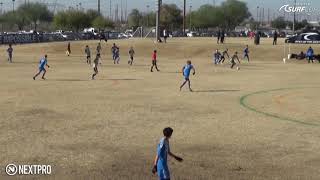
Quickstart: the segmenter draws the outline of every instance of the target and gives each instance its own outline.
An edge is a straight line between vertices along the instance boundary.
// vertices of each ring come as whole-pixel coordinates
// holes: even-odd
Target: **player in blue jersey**
[[[167,161],[167,157],[168,155],[176,159],[177,161],[182,162],[183,160],[182,158],[175,155],[170,151],[169,139],[171,138],[173,131],[173,129],[169,127],[168,127],[163,130],[164,137],[162,138],[161,138],[160,142],[157,147],[157,153],[156,157],[154,161],[154,165],[152,171],[153,174],[157,173],[159,178],[159,180],[170,180],[170,173]]]
[[[242,58],[247,58],[247,59],[249,63],[249,49],[247,44],[246,47],[243,52],[244,53],[244,57]]]
[[[46,73],[46,71],[45,67],[47,66],[49,69],[50,67],[47,62],[47,55],[45,55],[44,58],[41,59],[39,63],[39,72],[32,78],[35,80],[37,76],[41,74],[43,71],[42,79],[45,80],[45,77],[44,77]]]
[[[186,65],[184,66],[182,70],[184,78],[185,78],[185,80],[181,86],[180,87],[180,91],[181,91],[185,84],[188,82],[188,86],[190,91],[192,92],[190,79],[189,77],[192,69],[193,71],[193,75],[195,75],[195,69],[190,60],[188,60]]]

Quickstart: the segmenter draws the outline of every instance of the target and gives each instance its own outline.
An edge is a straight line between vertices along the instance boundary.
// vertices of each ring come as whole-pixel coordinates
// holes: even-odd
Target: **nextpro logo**
[[[52,171],[51,166],[52,165],[22,165],[8,164],[5,169],[6,173],[10,176],[19,175],[50,175]]]

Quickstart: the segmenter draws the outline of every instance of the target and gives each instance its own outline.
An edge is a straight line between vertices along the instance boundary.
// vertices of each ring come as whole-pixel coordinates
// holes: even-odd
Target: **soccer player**
[[[311,60],[312,64],[313,63],[314,51],[311,46],[310,46],[306,53],[306,57],[308,61],[309,64]]]
[[[167,161],[168,161],[167,156],[168,158],[168,155],[176,159],[177,161],[182,162],[183,160],[181,157],[177,156],[171,152],[169,143],[169,139],[171,138],[173,131],[173,129],[169,127],[168,127],[163,130],[164,137],[162,138],[161,139],[157,147],[157,154],[154,161],[154,165],[152,171],[153,174],[157,173],[160,180],[170,180],[170,173]]]
[[[157,71],[160,71],[157,66],[157,50],[154,50],[153,54],[152,55],[152,61],[151,72],[153,72],[153,67],[155,67]]]
[[[91,64],[91,53],[90,49],[88,45],[87,46],[86,44],[85,53],[87,57],[87,64]]]
[[[44,58],[41,59],[39,63],[39,71],[33,78],[33,80],[35,80],[37,76],[41,74],[41,72],[43,72],[42,79],[45,80],[45,77],[44,77],[46,73],[46,71],[45,67],[46,65],[49,69],[50,67],[47,62],[47,55],[45,55]]]
[[[185,78],[185,80],[181,86],[180,87],[180,91],[181,91],[185,84],[188,82],[188,86],[190,91],[192,92],[190,78],[189,78],[191,70],[193,70],[193,75],[195,75],[195,69],[190,60],[188,60],[186,65],[184,66],[182,70],[184,78]]]
[[[92,80],[94,80],[96,75],[98,74],[98,67],[100,56],[101,55],[97,54],[96,57],[93,62],[93,66],[94,74],[92,76]]]
[[[219,64],[221,56],[221,54],[218,49],[217,49],[214,54],[214,64],[216,64],[214,65]]]
[[[115,58],[116,54],[116,51],[117,47],[115,43],[114,42],[112,47],[111,50],[113,56],[112,57],[115,62],[116,56]]]
[[[98,55],[99,55],[100,58],[101,56],[101,49],[102,51],[101,43],[98,43],[96,50]]]
[[[247,59],[249,63],[249,49],[247,44],[246,47],[243,52],[244,52],[244,58],[248,58]]]
[[[229,59],[230,58],[228,53],[228,49],[224,50],[226,51],[222,51],[224,52],[222,53],[220,62],[223,63],[224,63],[226,55]]]
[[[236,58],[240,65],[240,61],[238,57],[238,52],[234,52],[236,53],[232,56],[231,61],[231,65],[232,63],[231,68],[232,69],[236,64],[235,59],[236,61]]]
[[[277,45],[278,32],[275,30],[273,36],[273,45]]]
[[[7,49],[8,57],[8,62],[12,63],[13,49],[11,44],[9,44],[9,48]]]
[[[128,64],[130,64],[132,66],[134,58],[135,52],[132,46],[129,51],[130,61],[129,59]]]
[[[114,54],[115,59],[114,60],[114,64],[119,64],[120,58],[120,49],[118,46],[115,50],[115,56]]]
[[[70,56],[71,52],[71,44],[72,43],[68,42],[67,51],[67,55]]]

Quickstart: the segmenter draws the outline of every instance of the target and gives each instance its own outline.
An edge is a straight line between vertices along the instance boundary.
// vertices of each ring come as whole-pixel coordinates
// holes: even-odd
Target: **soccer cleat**
[[[33,77],[33,80],[35,80],[35,77]]]

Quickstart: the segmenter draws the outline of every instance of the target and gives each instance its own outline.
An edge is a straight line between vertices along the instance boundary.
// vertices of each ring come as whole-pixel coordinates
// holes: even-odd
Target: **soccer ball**
[[[240,67],[237,67],[237,70],[240,70]]]

